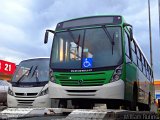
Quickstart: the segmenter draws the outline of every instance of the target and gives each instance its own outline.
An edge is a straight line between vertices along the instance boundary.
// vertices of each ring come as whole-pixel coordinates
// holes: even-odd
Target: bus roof
[[[114,24],[121,24],[123,20],[123,17],[119,15],[100,15],[98,16],[90,16],[78,18],[68,20],[61,22],[57,24],[56,30],[65,29],[71,28],[74,27],[88,26],[99,25]]]
[[[118,17],[116,16],[124,18],[122,17],[124,16],[118,15],[94,15],[92,16],[87,16],[74,18],[63,21],[61,22],[66,22],[80,19],[92,18],[97,17]],[[59,23],[61,23],[60,21]]]
[[[50,59],[50,57],[32,57],[34,58],[30,58],[22,60],[21,62],[24,61],[37,59]]]

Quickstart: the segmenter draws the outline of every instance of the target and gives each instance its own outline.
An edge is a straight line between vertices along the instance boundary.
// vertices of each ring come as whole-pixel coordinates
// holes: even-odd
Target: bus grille
[[[106,76],[105,73],[92,73],[88,74],[60,74],[55,76],[56,80],[60,80],[59,81],[62,86],[100,86],[104,84],[106,80]]]
[[[22,100],[18,99],[17,102],[18,102],[18,106],[32,106],[32,102],[33,104],[34,100]]]
[[[16,96],[21,97],[30,97],[35,96],[39,93],[15,93]]]

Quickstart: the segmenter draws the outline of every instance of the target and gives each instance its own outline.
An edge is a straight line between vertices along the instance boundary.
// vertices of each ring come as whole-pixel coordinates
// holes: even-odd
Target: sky
[[[133,25],[133,31],[134,35],[140,46],[149,62],[150,60],[149,37],[148,16],[148,0],[1,0],[0,7],[0,59],[5,60],[19,64],[20,61],[29,58],[46,56],[50,56],[52,40],[50,39],[47,45],[43,43],[44,39],[44,33],[47,28],[54,29],[57,23],[62,21],[80,17],[96,15],[122,15],[128,23]],[[151,20],[153,52],[153,65],[154,75],[155,79],[160,79],[160,52],[159,25],[158,4],[158,0],[150,0],[151,12]]]

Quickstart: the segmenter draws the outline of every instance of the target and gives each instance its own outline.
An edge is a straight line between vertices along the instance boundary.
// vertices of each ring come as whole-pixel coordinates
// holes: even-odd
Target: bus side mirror
[[[48,31],[46,29],[44,40],[44,44],[46,44],[48,41]]]
[[[49,32],[53,33],[54,35],[55,31],[51,30],[46,30],[44,40],[45,45],[48,41]]]

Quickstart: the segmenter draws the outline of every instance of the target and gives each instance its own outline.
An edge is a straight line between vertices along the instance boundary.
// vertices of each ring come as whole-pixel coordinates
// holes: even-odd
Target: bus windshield
[[[122,60],[122,54],[121,33],[121,27],[115,27],[99,26],[101,27],[72,30],[68,30],[61,32],[57,32],[54,39],[52,51],[51,63],[51,67],[55,69],[78,69],[97,68],[115,66],[121,64]]]
[[[45,82],[49,80],[49,58],[39,58],[35,59],[31,59],[23,61],[20,63],[13,77],[12,82],[20,84],[21,83],[36,83]]]

